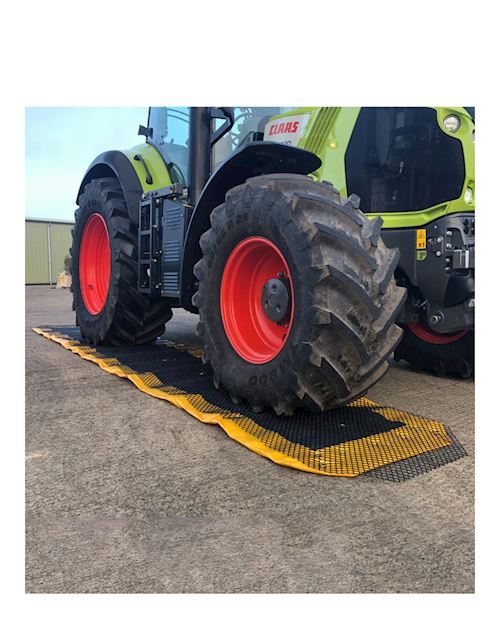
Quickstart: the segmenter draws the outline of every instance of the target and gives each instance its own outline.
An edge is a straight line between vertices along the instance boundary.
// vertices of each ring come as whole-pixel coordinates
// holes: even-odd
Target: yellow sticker
[[[416,244],[416,248],[419,249],[426,249],[426,229],[417,229]]]

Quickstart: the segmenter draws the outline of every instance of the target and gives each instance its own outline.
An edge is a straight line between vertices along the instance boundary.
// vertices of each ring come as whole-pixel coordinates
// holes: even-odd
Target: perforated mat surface
[[[205,423],[218,424],[231,437],[255,452],[283,465],[305,471],[333,476],[352,477],[364,475],[395,481],[402,481],[463,457],[467,452],[448,429],[440,422],[420,417],[398,409],[379,405],[365,398],[357,400],[339,409],[318,414],[297,413],[292,417],[277,416],[270,411],[255,415],[247,405],[234,406],[225,391],[214,389],[210,367],[201,363],[201,350],[166,341],[159,341],[146,347],[91,347],[81,338],[78,327],[56,326],[35,328],[35,332],[63,346],[86,360],[94,362],[107,372],[128,379],[143,392],[168,401]]]

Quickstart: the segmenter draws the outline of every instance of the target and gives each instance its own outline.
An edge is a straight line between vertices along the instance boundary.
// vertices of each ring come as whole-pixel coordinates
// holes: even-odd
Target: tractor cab
[[[191,178],[198,181],[203,180],[209,175],[239,147],[252,142],[263,140],[266,123],[274,116],[282,114],[291,109],[282,107],[261,107],[205,108],[193,109],[190,117],[190,107],[150,107],[147,128],[141,127],[140,134],[146,135],[146,141],[157,148],[167,164],[173,182],[181,183],[187,191],[190,173],[189,168],[190,155],[189,148],[191,134],[196,145],[193,151],[193,165],[191,169]],[[205,140],[205,154],[201,154],[200,138]],[[210,133],[210,146],[206,141]],[[193,201],[197,194],[191,197]]]

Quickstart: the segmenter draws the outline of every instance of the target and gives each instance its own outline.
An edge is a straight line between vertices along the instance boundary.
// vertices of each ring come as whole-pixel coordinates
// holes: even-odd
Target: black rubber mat
[[[315,473],[351,477],[363,474],[392,481],[402,481],[467,455],[465,450],[451,433],[439,422],[419,417],[397,409],[378,405],[364,398],[338,409],[316,414],[298,412],[292,417],[277,416],[270,410],[256,415],[246,404],[235,407],[225,391],[215,389],[212,383],[212,373],[208,365],[202,365],[200,350],[165,341],[158,341],[153,345],[138,347],[91,347],[82,339],[78,328],[65,326],[34,328],[37,333],[57,342],[87,360],[91,360],[110,373],[130,379],[140,390],[173,403],[205,423],[217,423],[234,439],[256,452],[280,464]]]
[[[405,481],[419,475],[440,467],[457,460],[467,455],[467,453],[462,445],[448,427],[444,427],[452,444],[433,450],[374,469],[366,473],[366,476],[397,482]]]

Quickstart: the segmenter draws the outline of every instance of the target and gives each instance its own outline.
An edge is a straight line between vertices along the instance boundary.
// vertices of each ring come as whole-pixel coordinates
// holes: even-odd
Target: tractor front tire
[[[202,235],[200,243],[203,254],[194,271],[200,285],[192,301],[201,314],[198,329],[204,348],[204,360],[211,363],[216,387],[223,384],[236,404],[245,399],[256,413],[269,406],[278,414],[292,414],[298,408],[316,412],[337,407],[364,394],[388,369],[387,361],[400,339],[403,331],[394,323],[407,291],[396,285],[393,277],[400,251],[386,248],[380,236],[381,219],[369,220],[359,209],[356,195],[344,201],[329,183],[315,183],[307,175],[273,174],[250,179],[226,193],[225,203],[214,209],[211,215],[211,229]]]
[[[151,301],[137,290],[138,271],[137,252],[137,225],[130,219],[122,189],[117,178],[100,178],[89,182],[78,199],[78,208],[75,212],[75,222],[71,252],[73,263],[72,288],[73,296],[73,306],[82,337],[86,338],[91,345],[105,344],[112,345],[138,345],[152,342],[164,332],[165,323],[172,317],[171,307],[162,300]]]

